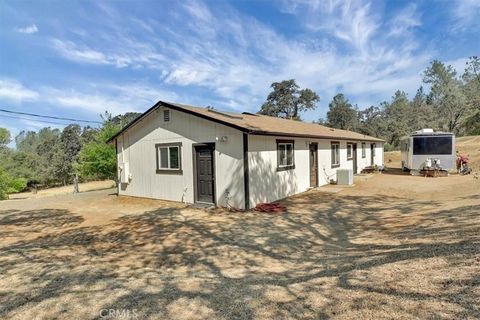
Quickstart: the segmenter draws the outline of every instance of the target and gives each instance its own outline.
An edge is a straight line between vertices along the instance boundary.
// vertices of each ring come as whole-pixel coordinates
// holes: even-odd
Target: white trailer
[[[440,132],[435,132],[431,129],[422,129],[408,136],[402,137],[400,140],[401,156],[401,162],[403,170],[419,170],[431,166],[436,163],[444,170],[453,170],[456,168],[455,137],[454,133]]]

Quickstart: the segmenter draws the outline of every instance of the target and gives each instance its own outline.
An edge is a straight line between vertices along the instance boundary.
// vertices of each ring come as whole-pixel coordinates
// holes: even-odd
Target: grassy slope
[[[470,159],[470,163],[472,168],[476,172],[480,171],[480,136],[466,136],[464,137],[460,137],[456,139],[456,147],[458,151],[462,154],[468,155]],[[393,151],[391,152],[385,152],[385,162],[386,166],[393,167],[400,167],[400,151]]]

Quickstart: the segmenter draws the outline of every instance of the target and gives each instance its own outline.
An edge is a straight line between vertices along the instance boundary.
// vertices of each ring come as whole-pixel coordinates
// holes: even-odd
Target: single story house
[[[336,180],[336,170],[351,168],[357,173],[367,166],[383,164],[383,140],[373,137],[349,131],[329,128],[321,125],[249,113],[232,113],[174,103],[159,101],[108,141],[116,144],[119,175],[119,195],[124,195],[196,203],[205,203],[242,209],[254,208],[258,203],[275,201]]]

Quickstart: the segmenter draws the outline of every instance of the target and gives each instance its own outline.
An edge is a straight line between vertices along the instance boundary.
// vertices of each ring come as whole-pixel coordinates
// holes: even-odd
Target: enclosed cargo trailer
[[[455,136],[453,133],[443,132],[435,132],[431,129],[422,129],[408,136],[402,137],[400,141],[401,155],[401,162],[403,170],[420,170],[426,167],[437,166],[444,170],[454,170],[456,166],[455,162],[456,158],[455,149]]]

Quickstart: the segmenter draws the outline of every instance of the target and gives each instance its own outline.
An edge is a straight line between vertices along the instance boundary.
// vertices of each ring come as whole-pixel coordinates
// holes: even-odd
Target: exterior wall
[[[244,208],[243,161],[243,136],[241,131],[179,111],[171,110],[171,122],[163,123],[163,106],[146,117],[123,134],[117,140],[117,158],[119,165],[127,161],[132,179],[128,184],[121,184],[119,190],[120,195],[135,196],[193,203],[194,197],[193,144],[200,143],[215,142],[214,158],[215,162],[215,195],[217,206],[227,206],[227,192],[230,197],[228,204],[238,208]],[[156,174],[156,151],[155,144],[162,143],[177,143],[182,142],[181,155],[181,166],[184,174]],[[216,139],[227,135],[229,141],[223,142]]]
[[[332,180],[336,180],[336,170],[353,168],[353,160],[347,160],[347,141],[278,137],[249,135],[249,177],[250,199],[250,207],[254,207],[258,203],[275,201],[308,190],[310,186],[309,143],[318,143],[318,175],[319,186],[327,184]],[[277,172],[277,149],[276,140],[283,139],[294,140],[294,154],[295,168],[290,170],[280,171]],[[370,142],[366,142],[366,151],[365,158],[362,158],[362,153],[361,142],[352,142],[357,144],[357,174],[364,168],[371,165],[371,153]],[[340,143],[340,166],[332,169],[331,160],[331,141],[336,141]],[[383,165],[383,143],[376,142],[376,153],[374,159],[374,164]]]

